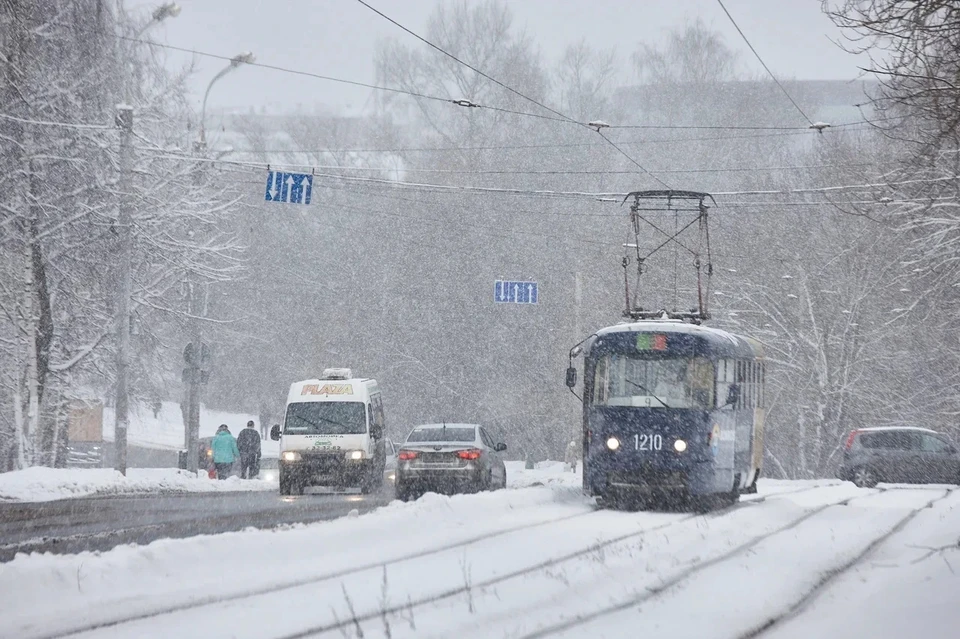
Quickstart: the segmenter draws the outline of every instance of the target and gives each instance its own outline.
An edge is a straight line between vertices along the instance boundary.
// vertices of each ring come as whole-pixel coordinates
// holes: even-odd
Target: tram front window
[[[712,363],[705,359],[643,359],[610,353],[598,359],[595,376],[594,404],[610,406],[659,407],[709,410],[713,408],[714,368]]]

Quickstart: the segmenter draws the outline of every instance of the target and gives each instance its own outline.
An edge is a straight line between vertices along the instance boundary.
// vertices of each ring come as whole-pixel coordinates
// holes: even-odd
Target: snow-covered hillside
[[[179,450],[183,448],[184,436],[184,425],[179,403],[164,401],[156,413],[144,404],[131,404],[130,421],[128,432],[128,443],[153,448]],[[256,423],[259,432],[259,416],[211,409],[201,406],[200,421],[200,437],[212,437],[220,424],[227,424],[235,437],[250,419]],[[114,441],[114,413],[112,407],[104,407],[103,416],[103,436],[106,441]],[[278,443],[267,438],[263,443],[263,455],[275,458],[278,454]]]

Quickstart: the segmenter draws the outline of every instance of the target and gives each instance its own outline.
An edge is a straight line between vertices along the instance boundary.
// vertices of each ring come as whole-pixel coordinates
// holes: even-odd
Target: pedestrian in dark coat
[[[241,479],[253,479],[257,477],[259,473],[259,466],[261,455],[261,438],[255,427],[253,420],[247,422],[247,427],[241,431],[237,439],[237,444],[239,449],[240,463],[240,475]]]

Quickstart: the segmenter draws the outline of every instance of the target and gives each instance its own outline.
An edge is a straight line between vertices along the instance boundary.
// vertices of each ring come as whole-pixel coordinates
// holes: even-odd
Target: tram
[[[696,259],[699,308],[692,311],[647,311],[635,305],[626,307],[624,322],[598,330],[572,349],[566,381],[572,391],[576,386],[578,369],[573,366],[574,358],[582,355],[582,451],[583,487],[586,493],[613,507],[644,505],[690,505],[707,508],[735,503],[741,493],[755,492],[763,457],[765,361],[762,344],[752,339],[701,325],[708,317],[705,300],[709,285],[703,287],[700,257]],[[641,210],[646,198],[666,199],[668,203],[693,199],[700,201],[694,210],[706,218],[705,193],[659,191],[636,193],[633,210]],[[646,257],[637,252],[638,280]],[[708,262],[705,273],[713,272]],[[629,286],[625,291],[630,305]]]
[[[580,347],[583,355],[582,438],[584,491],[613,507],[641,502],[664,503],[715,502],[721,505],[736,502],[741,492],[754,492],[761,470],[763,445],[765,364],[762,347],[752,339],[681,321],[652,321],[648,320],[606,327],[588,338]],[[571,367],[567,374],[568,386],[576,384],[576,369]]]

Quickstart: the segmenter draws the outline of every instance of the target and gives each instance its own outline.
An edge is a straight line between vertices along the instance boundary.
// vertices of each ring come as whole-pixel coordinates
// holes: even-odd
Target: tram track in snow
[[[453,542],[361,565],[233,593],[225,593],[196,598],[188,602],[165,605],[128,614],[123,614],[58,631],[31,635],[36,639],[50,639],[76,636],[160,617],[182,613],[210,606],[236,602],[340,579],[371,570],[382,570],[391,566],[474,545],[489,540],[594,515],[603,509],[595,509],[587,511],[500,529]],[[828,487],[832,484],[818,484],[742,500],[733,506],[708,513],[696,513],[670,521],[660,525],[639,530],[582,549],[564,560],[596,551],[598,547],[605,547],[654,531],[659,531],[696,518],[722,516],[734,510],[781,497]],[[463,592],[446,592],[442,595],[409,602],[396,610],[407,609],[410,605],[419,606],[456,596]],[[304,636],[345,626],[345,623],[297,634],[289,636]],[[518,572],[529,573],[544,569],[544,566],[534,566]],[[378,609],[375,614],[363,615],[370,618],[380,617],[384,612]]]
[[[937,502],[946,499],[959,488],[944,489],[944,494],[927,502],[924,506],[912,509],[889,530],[875,538],[860,551],[846,561],[823,574],[819,580],[788,608],[775,616],[769,618],[748,632],[739,635],[738,639],[754,639],[761,636],[779,624],[793,618],[805,609],[831,584],[838,578],[851,570],[876,551],[879,546],[905,529],[916,516],[926,509],[932,508]]]
[[[486,589],[508,581],[545,571],[551,568],[655,532],[662,532],[675,526],[697,519],[723,517],[735,511],[770,500],[827,487],[827,484],[804,487],[743,500],[725,508],[703,513],[694,513],[680,518],[613,537],[570,552],[476,582],[446,589],[440,592],[392,606],[382,606],[374,610],[352,615],[349,619],[337,620],[331,623],[320,624],[291,633],[275,636],[274,639],[300,639],[336,631],[345,631],[360,624],[380,620],[384,617],[407,612],[467,594],[472,591]]]
[[[563,633],[655,600],[663,596],[705,570],[744,555],[766,540],[794,529],[829,509],[846,506],[856,500],[873,498],[898,488],[881,487],[866,495],[857,495],[835,502],[818,506],[774,529],[751,538],[729,550],[704,561],[693,562],[656,585],[617,603],[520,635],[521,639],[538,639]],[[890,529],[872,540],[857,554],[828,572],[794,604],[780,614],[768,619],[745,634],[740,635],[737,639],[753,639],[760,636],[775,625],[801,611],[822,589],[836,578],[854,566],[887,539],[901,530],[921,512],[947,497],[957,489],[944,489],[943,494],[928,501],[924,505],[912,508]]]
[[[35,639],[54,639],[74,636],[162,616],[174,614],[208,606],[248,599],[343,578],[358,573],[418,559],[468,546],[499,537],[593,515],[597,509],[513,526],[492,531],[446,544],[400,555],[389,559],[369,562],[361,565],[265,586],[237,592],[216,594],[194,599],[188,602],[163,606],[126,615],[118,615],[110,619],[93,622],[61,631],[31,635]]]

